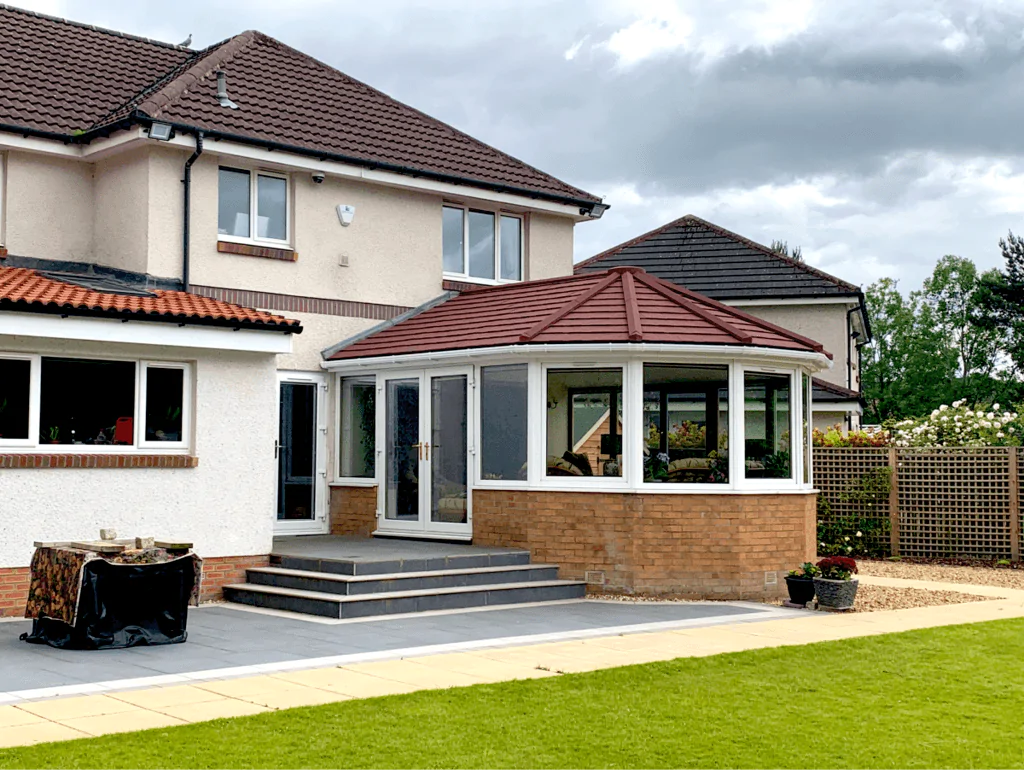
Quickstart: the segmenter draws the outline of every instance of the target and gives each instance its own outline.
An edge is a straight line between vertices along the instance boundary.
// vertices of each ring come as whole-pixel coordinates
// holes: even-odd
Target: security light
[[[161,141],[167,141],[171,138],[172,130],[172,125],[165,123],[159,123],[155,122],[150,125],[149,132],[149,138]]]

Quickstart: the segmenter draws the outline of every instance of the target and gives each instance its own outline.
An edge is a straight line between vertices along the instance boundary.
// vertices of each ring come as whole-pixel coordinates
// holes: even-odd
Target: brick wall
[[[28,567],[18,567],[0,569],[0,617],[23,616],[29,589],[30,571]]]
[[[222,592],[223,586],[233,583],[245,582],[245,569],[254,567],[267,566],[269,562],[269,556],[216,557],[203,559],[203,576],[201,598],[201,602],[220,601],[223,597]],[[28,567],[0,569],[0,617],[23,617],[29,589],[30,571]]]
[[[637,494],[476,490],[473,497],[474,544],[522,547],[530,551],[534,561],[559,564],[562,578],[583,579],[586,571],[604,571],[606,590],[720,599],[767,599],[785,594],[784,576],[788,570],[815,557],[815,494],[759,495]],[[767,583],[765,573],[775,573],[776,585]]]
[[[376,528],[377,486],[363,487],[340,487],[336,486],[331,488],[330,501],[330,534],[369,537]]]

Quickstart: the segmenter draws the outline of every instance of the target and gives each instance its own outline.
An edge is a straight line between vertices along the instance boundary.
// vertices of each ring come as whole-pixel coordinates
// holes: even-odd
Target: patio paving
[[[554,676],[618,666],[787,645],[793,645],[1024,616],[1024,591],[999,590],[1008,598],[973,603],[854,614],[805,613],[738,604],[629,604],[590,601],[369,622],[343,622],[319,627],[330,640],[377,628],[379,650],[391,634],[405,636],[425,631],[425,626],[405,624],[419,620],[454,629],[462,642],[378,652],[378,659],[358,663],[358,653],[347,662],[281,661],[254,675],[238,676],[242,668],[210,673],[221,677],[190,679],[168,674],[166,686],[109,690],[100,694],[39,700],[14,700],[12,705],[0,705],[0,747],[61,740],[253,714],[281,709],[440,688]],[[0,624],[0,682],[12,670],[7,654],[30,646],[10,640],[21,623]],[[189,617],[192,628],[216,627],[226,613],[243,613],[221,607],[199,610]],[[256,622],[279,633],[298,621],[298,631],[310,631],[309,622],[260,616]],[[914,586],[924,582],[862,577],[866,584]],[[75,654],[80,663],[84,656],[126,658],[133,650]],[[488,624],[519,636],[499,638],[483,630]],[[987,587],[958,584],[959,590],[989,596]],[[40,649],[52,660],[65,660],[60,650]],[[190,643],[147,652],[184,650]],[[920,587],[943,591],[945,584],[934,583]],[[543,625],[532,637],[523,631]],[[552,634],[553,627],[567,630]]]
[[[319,621],[241,609],[225,605],[204,606],[190,611],[186,644],[113,650],[89,651],[62,650],[18,641],[19,635],[30,629],[30,621],[0,622],[0,703],[26,698],[119,688],[118,682],[172,676],[192,679],[252,673],[251,666],[313,667],[325,659],[393,655],[402,651],[508,642],[511,637],[522,642],[600,633],[613,634],[657,624],[704,625],[736,620],[765,620],[778,617],[781,609],[742,603],[636,603],[581,600],[575,601],[474,611],[398,616],[362,621]],[[142,684],[129,681],[123,687]],[[102,683],[102,688],[83,687]]]

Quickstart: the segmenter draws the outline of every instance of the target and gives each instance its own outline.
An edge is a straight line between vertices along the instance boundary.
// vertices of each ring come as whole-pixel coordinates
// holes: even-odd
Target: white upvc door
[[[277,492],[275,533],[284,535],[321,534],[327,532],[327,518],[326,375],[319,373],[278,371],[278,402],[279,428],[275,451],[277,462]]]
[[[471,405],[475,385],[471,366],[427,371],[420,370],[388,374],[380,378],[378,405],[378,533],[384,534],[453,539],[470,539],[472,535],[470,475],[471,459],[475,452]]]

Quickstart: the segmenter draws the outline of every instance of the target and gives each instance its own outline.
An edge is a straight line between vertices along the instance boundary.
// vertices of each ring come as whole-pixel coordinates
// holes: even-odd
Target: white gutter
[[[823,353],[772,348],[722,345],[651,343],[596,343],[512,345],[340,360],[322,362],[321,367],[329,371],[401,368],[434,364],[449,364],[484,359],[542,357],[561,360],[591,356],[599,363],[609,359],[620,360],[624,357],[670,357],[676,359],[683,355],[690,362],[719,362],[723,359],[752,359],[760,361],[773,361],[785,365],[797,362],[816,372],[832,368],[832,361]]]

